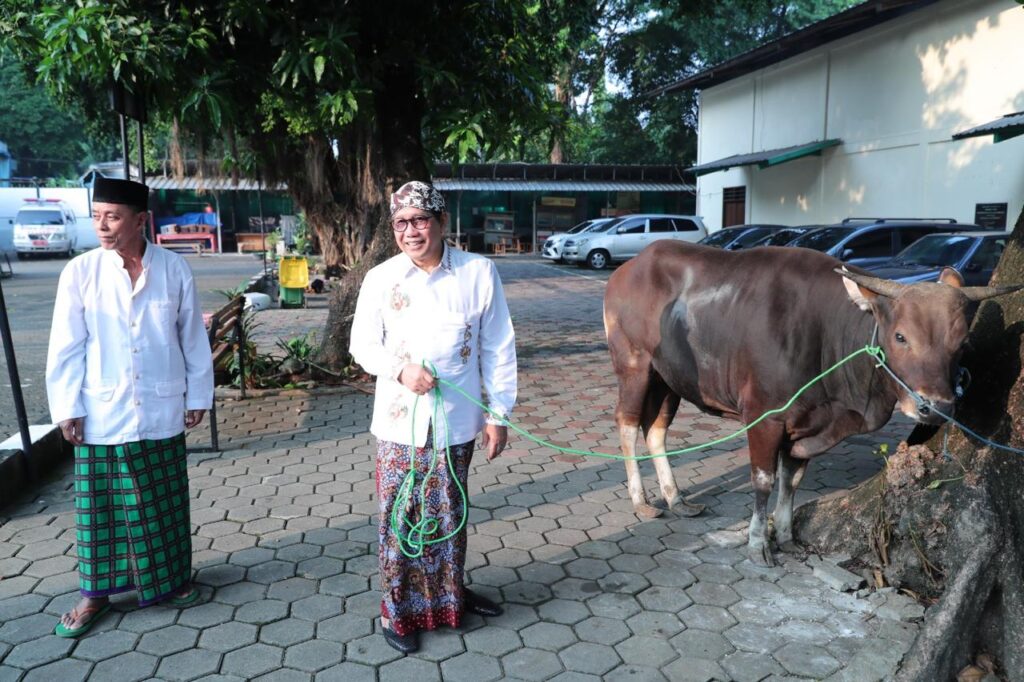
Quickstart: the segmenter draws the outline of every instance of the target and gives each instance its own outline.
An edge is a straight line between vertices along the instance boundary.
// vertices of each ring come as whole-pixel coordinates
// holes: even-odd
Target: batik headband
[[[444,198],[440,192],[431,186],[421,181],[411,181],[406,183],[390,196],[390,211],[391,215],[402,209],[411,207],[421,209],[436,214],[444,213],[446,207]]]

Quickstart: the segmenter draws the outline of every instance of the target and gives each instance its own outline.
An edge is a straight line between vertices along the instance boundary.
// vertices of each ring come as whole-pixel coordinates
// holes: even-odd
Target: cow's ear
[[[955,268],[949,267],[944,267],[939,277],[938,282],[946,284],[958,288],[962,288],[964,284],[964,280],[962,276]]]
[[[842,279],[844,286],[850,299],[863,311],[870,311],[873,303],[879,296],[879,294],[860,286],[850,279],[844,276]]]

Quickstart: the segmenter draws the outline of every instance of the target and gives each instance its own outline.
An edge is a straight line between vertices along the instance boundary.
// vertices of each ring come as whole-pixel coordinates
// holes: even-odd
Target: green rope
[[[434,424],[439,414],[445,428],[446,440],[444,448],[450,474],[458,487],[462,503],[462,518],[457,528],[443,537],[430,538],[440,526],[439,520],[427,516],[425,503],[427,484],[436,469],[437,455],[440,443],[435,431],[430,465],[421,482],[418,519],[414,522],[409,516],[413,506],[412,494],[415,487],[415,458],[416,454],[415,415],[420,396],[415,397],[412,413],[412,435],[410,443],[410,469],[399,488],[390,518],[391,528],[398,541],[400,551],[408,557],[415,558],[421,556],[426,546],[446,541],[460,532],[465,525],[468,515],[468,496],[457,475],[451,458],[450,445],[447,441],[448,429],[447,414],[443,411],[442,385],[453,390],[528,440],[565,454],[620,460],[642,461],[659,457],[675,456],[708,448],[741,436],[768,417],[786,411],[814,384],[861,354],[866,354],[876,359],[878,365],[884,366],[885,354],[880,346],[866,345],[843,358],[807,382],[783,406],[767,411],[752,422],[732,433],[705,443],[662,453],[631,457],[619,454],[595,452],[563,447],[537,437],[511,422],[453,383],[438,377],[435,366],[428,367],[438,380],[432,391],[434,402]],[[403,524],[408,527],[408,532],[403,532]]]

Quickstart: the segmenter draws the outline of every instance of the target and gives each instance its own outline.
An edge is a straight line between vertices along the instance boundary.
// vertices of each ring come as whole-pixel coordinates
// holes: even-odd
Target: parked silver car
[[[562,262],[562,250],[565,242],[570,236],[590,231],[599,226],[604,225],[616,219],[614,218],[599,218],[587,220],[571,228],[566,232],[552,234],[544,243],[541,253],[542,257],[558,262]]]
[[[606,268],[613,262],[622,262],[633,257],[649,244],[661,239],[671,239],[697,242],[708,234],[700,217],[683,215],[645,214],[634,214],[621,217],[606,224],[598,226],[587,232],[569,237],[564,244],[561,256],[567,261],[600,270]]]

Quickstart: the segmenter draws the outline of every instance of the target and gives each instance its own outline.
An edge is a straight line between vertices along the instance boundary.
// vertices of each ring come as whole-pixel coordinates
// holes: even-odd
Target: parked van
[[[567,261],[599,270],[607,267],[613,262],[622,262],[635,256],[646,246],[657,240],[668,239],[696,242],[708,235],[701,218],[697,216],[652,214],[630,214],[597,226],[585,232],[572,236],[565,241],[561,256]]]
[[[12,238],[13,246],[18,258],[25,258],[34,254],[56,254],[69,258],[77,244],[77,220],[73,211],[67,203],[58,199],[25,199],[14,220]]]

